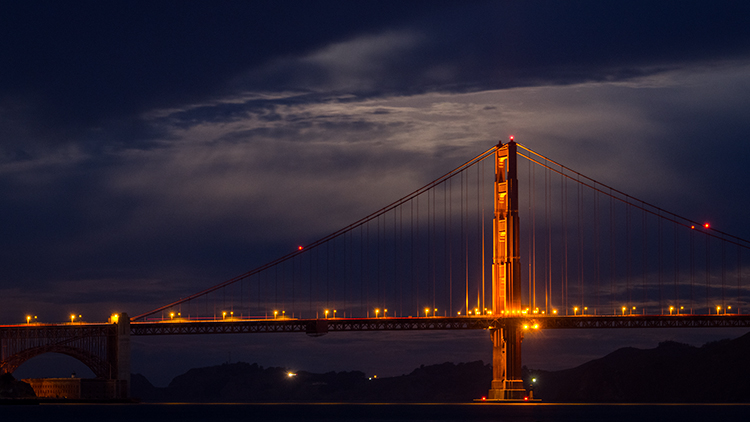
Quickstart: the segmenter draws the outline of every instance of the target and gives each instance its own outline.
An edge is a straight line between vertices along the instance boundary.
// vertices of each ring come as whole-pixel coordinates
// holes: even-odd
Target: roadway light
[[[225,311],[223,311],[222,314],[223,319],[226,319],[226,316],[227,312]]]
[[[336,318],[336,314],[337,310],[335,308],[333,311],[333,316],[334,320]]]
[[[584,315],[586,310],[589,308],[585,307],[584,306],[582,313],[582,315]]]
[[[384,318],[385,318],[387,317],[387,313],[388,309],[384,309]]]
[[[376,320],[378,317],[378,315],[380,311],[379,308],[376,308],[375,310]]]
[[[675,307],[671,306],[670,305],[669,310],[670,315],[672,315],[672,313],[674,309],[674,308]]]
[[[327,308],[325,311],[324,309],[324,313],[326,320],[328,317],[329,311]]]
[[[574,307],[574,315],[577,315],[578,307]]]
[[[276,310],[274,310],[274,319],[278,318],[277,317],[278,311]]]
[[[426,308],[424,309],[425,313],[425,317],[427,317],[429,313],[429,308]]]
[[[622,315],[626,315],[625,314],[626,307],[624,305],[622,308]]]
[[[26,317],[27,323],[27,325],[31,323],[30,322],[31,316],[27,315]]]
[[[71,323],[73,323],[75,319],[75,315],[73,314],[70,315],[71,319]]]

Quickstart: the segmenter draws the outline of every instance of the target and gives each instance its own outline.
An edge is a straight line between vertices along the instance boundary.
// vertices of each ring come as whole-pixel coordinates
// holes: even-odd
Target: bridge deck
[[[330,332],[377,331],[448,330],[485,329],[516,325],[529,329],[655,328],[750,327],[750,315],[726,314],[728,315],[686,315],[588,316],[543,316],[498,318],[478,317],[362,318],[294,319],[282,319],[194,321],[133,322],[131,326],[131,335],[221,334],[228,333],[282,333],[295,332],[319,335]]]
[[[584,329],[607,328],[700,328],[723,327],[750,327],[750,314],[727,314],[723,315],[653,315],[597,316],[593,315],[577,316],[531,316],[496,318],[492,317],[417,317],[298,319],[287,318],[271,319],[245,319],[205,320],[199,321],[182,319],[142,322],[131,322],[131,335],[138,336],[161,335],[252,333],[305,333],[311,335],[320,335],[331,332],[379,331],[448,330],[485,329],[517,325],[526,329]],[[24,324],[0,326],[0,339],[31,338],[80,337],[87,335],[112,335],[108,329],[113,324],[91,323],[66,323],[62,324]]]

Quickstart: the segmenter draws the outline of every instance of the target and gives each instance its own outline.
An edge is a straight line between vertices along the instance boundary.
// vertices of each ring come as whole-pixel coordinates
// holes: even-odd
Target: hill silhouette
[[[290,378],[288,369],[277,367],[264,368],[256,364],[234,363],[191,370],[173,379],[166,388],[154,387],[146,378],[139,374],[132,375],[131,394],[144,401],[157,402],[279,402],[466,402],[483,395],[491,380],[491,368],[480,361],[456,364],[448,363],[417,368],[409,374],[396,377],[378,378],[368,377],[361,371],[341,372],[331,372],[320,374],[300,371]]]
[[[468,402],[486,395],[491,379],[491,366],[477,361],[466,363],[446,363],[420,367],[408,374],[394,377],[370,378],[360,371],[316,373],[302,371],[290,378],[288,369],[277,367],[264,368],[256,364],[234,363],[191,370],[177,377],[165,388],[154,387],[143,375],[133,374],[131,393],[146,402],[236,402],[253,403],[276,402]],[[634,403],[653,402],[694,403],[750,402],[750,333],[736,339],[714,342],[698,347],[667,341],[652,349],[622,348],[606,356],[567,370],[549,371],[524,369],[524,383],[530,388],[532,378],[536,378],[534,396],[546,402],[609,402]]]
[[[653,349],[622,348],[602,358],[591,361],[575,368],[559,371],[543,371],[529,370],[527,377],[536,377],[535,395],[547,401],[568,402],[749,402],[750,395],[750,333],[736,339],[713,342],[697,347],[669,341],[661,343]]]

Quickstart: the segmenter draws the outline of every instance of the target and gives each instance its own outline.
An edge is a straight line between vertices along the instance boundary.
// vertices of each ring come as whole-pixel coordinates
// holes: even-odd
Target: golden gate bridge
[[[493,379],[488,396],[491,400],[521,400],[526,394],[521,377],[521,343],[526,330],[582,328],[750,327],[746,271],[750,242],[638,199],[577,172],[513,141],[511,137],[408,195],[335,232],[257,268],[196,293],[135,316],[114,315],[105,323],[84,323],[40,324],[27,317],[25,324],[0,326],[3,372],[12,372],[22,363],[38,355],[51,352],[67,354],[85,363],[99,379],[119,380],[118,396],[128,396],[130,336],[237,333],[305,333],[316,337],[330,332],[487,329],[491,335],[493,347]]]

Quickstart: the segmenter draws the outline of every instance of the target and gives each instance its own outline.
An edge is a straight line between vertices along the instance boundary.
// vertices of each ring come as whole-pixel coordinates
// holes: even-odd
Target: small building
[[[80,399],[115,399],[126,398],[123,381],[99,379],[72,378],[47,378],[25,379],[23,381],[31,385],[37,397],[42,398],[58,398],[79,400]]]

